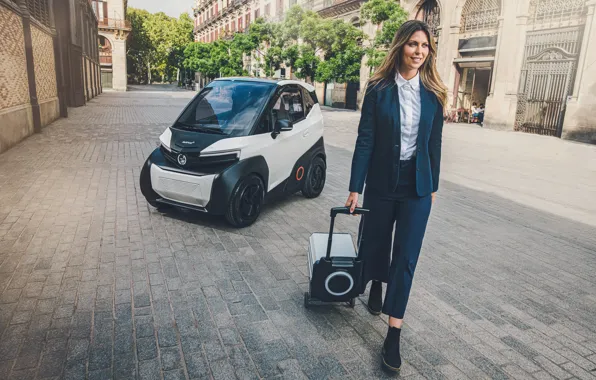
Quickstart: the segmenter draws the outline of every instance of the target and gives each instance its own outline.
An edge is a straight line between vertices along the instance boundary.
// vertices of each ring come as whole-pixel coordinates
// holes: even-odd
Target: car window
[[[304,102],[305,108],[305,116],[307,116],[312,108],[314,107],[315,103],[315,102],[309,92],[305,89],[303,89]]]
[[[303,119],[305,116],[302,100],[302,96],[301,91],[297,88],[287,88],[282,91],[277,98],[272,108],[272,115],[273,123],[278,120],[286,119],[292,122],[297,122]]]
[[[233,136],[245,136],[251,131],[257,117],[269,98],[274,84],[243,81],[214,81],[196,97],[176,122],[176,127],[189,130],[195,130],[207,133],[218,133]]]

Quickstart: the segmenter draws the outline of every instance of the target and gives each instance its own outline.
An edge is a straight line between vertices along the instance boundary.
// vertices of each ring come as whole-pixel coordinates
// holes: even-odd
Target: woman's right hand
[[[350,192],[347,200],[345,205],[346,207],[350,207],[350,213],[353,214],[354,210],[356,207],[360,207],[358,204],[358,200],[359,196],[358,192]]]

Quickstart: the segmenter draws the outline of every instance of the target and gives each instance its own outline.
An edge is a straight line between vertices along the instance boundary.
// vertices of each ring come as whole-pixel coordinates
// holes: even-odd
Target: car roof
[[[303,87],[310,92],[315,91],[315,87],[303,81],[296,80],[280,79],[279,80],[267,78],[249,77],[224,77],[222,78],[217,78],[213,81],[242,81],[262,83],[269,83],[274,84],[278,86],[290,85],[292,84],[299,85]]]

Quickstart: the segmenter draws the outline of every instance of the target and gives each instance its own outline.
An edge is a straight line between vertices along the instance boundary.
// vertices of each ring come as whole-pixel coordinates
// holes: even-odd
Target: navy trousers
[[[363,223],[360,250],[361,257],[364,261],[364,269],[362,287],[362,293],[370,280],[374,280],[387,283],[387,289],[383,307],[383,313],[395,318],[403,319],[405,312],[411,288],[415,269],[417,264],[431,209],[432,200],[430,195],[422,197],[418,197],[415,186],[415,160],[400,161],[400,180],[394,192],[381,192],[375,189],[365,189],[363,207],[371,210],[361,222]]]

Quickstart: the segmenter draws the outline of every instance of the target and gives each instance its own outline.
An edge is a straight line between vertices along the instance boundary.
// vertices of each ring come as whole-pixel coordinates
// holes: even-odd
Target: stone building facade
[[[448,115],[467,120],[473,103],[485,105],[484,127],[512,130],[591,141],[596,141],[596,117],[592,111],[596,106],[596,49],[589,47],[596,44],[596,27],[594,23],[596,0],[401,0],[400,4],[408,12],[410,19],[424,20],[429,24],[438,46],[437,64],[441,77],[449,89]],[[287,0],[198,0],[196,12],[196,41],[211,42],[224,33],[241,30],[260,15],[280,20],[285,10],[295,3]],[[304,8],[313,10],[326,18],[339,18],[358,26],[369,36],[375,36],[375,26],[360,21],[360,8],[364,0],[302,0],[298,3]],[[336,107],[356,108],[362,99],[362,90],[371,73],[364,56],[359,84],[316,83],[317,93],[324,104]]]
[[[486,106],[484,122],[485,127],[596,141],[596,117],[591,111],[596,107],[596,49],[589,47],[596,43],[596,28],[593,23],[596,0],[426,0],[402,2],[412,17],[432,19],[438,44],[437,64],[442,78],[449,88],[451,113],[468,109],[473,102]]]
[[[194,10],[195,20],[195,41],[206,42],[212,42],[224,36],[229,36],[231,33],[243,31],[257,18],[262,17],[270,21],[281,21],[283,17],[283,12],[292,6],[297,4],[297,0],[197,0]]]
[[[99,77],[99,62],[97,44],[97,21],[87,0],[70,1],[66,0],[0,0],[0,22],[3,42],[0,46],[0,125],[0,153],[59,118],[67,116],[67,108],[82,105],[101,92]]]
[[[126,54],[127,50],[126,45],[127,38],[131,31],[131,24],[126,18],[127,4],[127,0],[92,0],[91,4],[98,20],[99,34],[99,43],[101,70],[101,80],[103,89],[112,89],[118,91],[127,91],[127,65]]]

